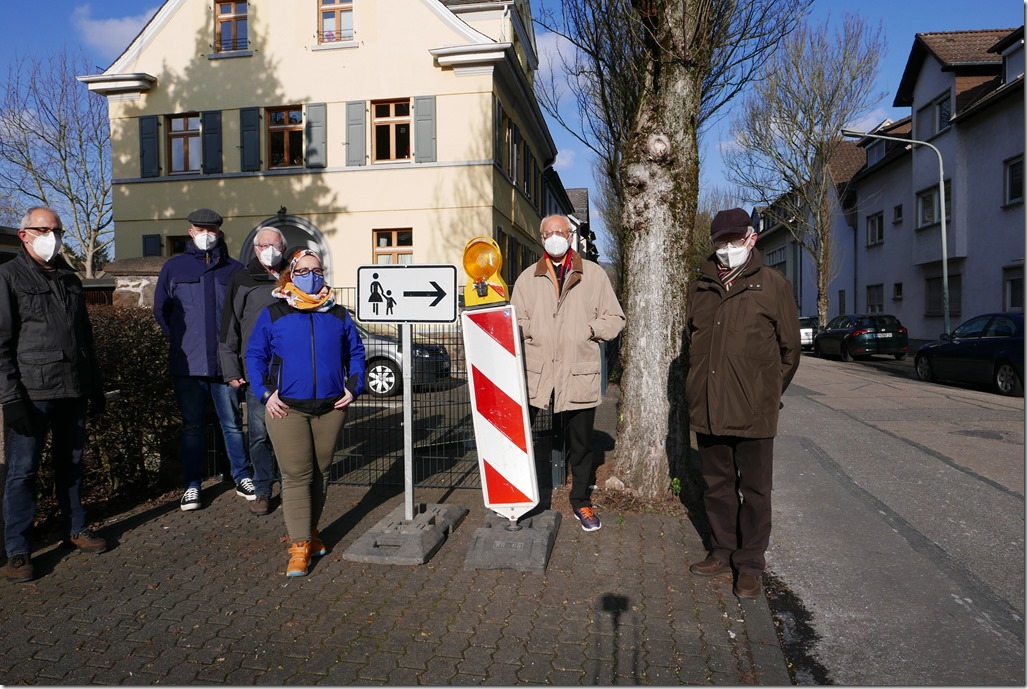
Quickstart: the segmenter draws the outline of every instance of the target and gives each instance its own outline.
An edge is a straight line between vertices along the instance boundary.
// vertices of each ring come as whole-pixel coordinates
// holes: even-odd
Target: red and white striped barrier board
[[[509,305],[466,311],[461,315],[466,358],[468,365],[472,412],[485,506],[513,522],[536,506],[539,500],[521,344],[514,307]]]

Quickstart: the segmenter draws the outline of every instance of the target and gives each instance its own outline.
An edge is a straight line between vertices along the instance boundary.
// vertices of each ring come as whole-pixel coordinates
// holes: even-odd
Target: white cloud
[[[573,63],[576,58],[577,49],[570,41],[558,34],[551,32],[543,32],[536,35],[536,44],[539,60],[539,64],[536,78],[541,84],[550,85],[552,75],[556,77],[555,84],[561,97],[568,91],[567,76],[564,65]]]
[[[553,167],[559,172],[565,171],[570,169],[574,166],[575,158],[575,150],[566,148],[560,150],[554,163]]]
[[[149,9],[137,15],[104,19],[93,19],[91,5],[87,3],[75,7],[71,14],[71,22],[84,45],[102,58],[113,60],[127,47],[154,14],[158,8]]]

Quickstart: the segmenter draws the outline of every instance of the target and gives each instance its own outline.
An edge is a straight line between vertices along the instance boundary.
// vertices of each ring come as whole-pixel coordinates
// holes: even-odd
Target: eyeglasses
[[[569,237],[570,233],[571,232],[562,230],[548,233],[543,233],[541,236],[544,241],[552,236],[556,235],[564,237]]]
[[[738,239],[727,241],[717,241],[713,242],[714,248],[720,250],[726,248],[730,245],[737,248],[743,247],[749,239],[751,235],[748,235]]]
[[[37,232],[41,235],[48,235],[52,233],[56,234],[59,236],[63,235],[64,231],[63,228],[57,227],[58,228],[42,227],[26,227],[25,230]]]
[[[275,247],[281,249],[281,245],[278,243],[264,243],[262,244],[256,244],[255,246],[262,251],[268,248]]]
[[[316,276],[323,276],[323,269],[319,268],[310,269],[304,268],[299,268],[292,271],[293,276],[301,276],[301,277],[309,275],[312,271]]]

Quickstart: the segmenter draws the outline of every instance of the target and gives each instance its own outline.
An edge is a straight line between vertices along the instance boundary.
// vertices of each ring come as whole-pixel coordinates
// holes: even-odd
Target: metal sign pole
[[[403,395],[404,460],[405,508],[405,521],[411,521],[414,517],[413,446],[413,401],[412,366],[413,354],[411,326],[408,322],[400,324],[401,332],[402,360]]]

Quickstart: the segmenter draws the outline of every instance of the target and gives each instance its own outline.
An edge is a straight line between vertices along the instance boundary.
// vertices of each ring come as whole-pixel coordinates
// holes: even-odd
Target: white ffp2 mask
[[[730,269],[733,269],[744,264],[748,259],[750,250],[747,246],[739,247],[730,245],[724,248],[716,250],[716,254],[718,259],[722,264]]]
[[[568,238],[555,234],[545,239],[544,244],[544,248],[549,256],[555,258],[561,258],[566,254],[570,246]]]
[[[45,262],[49,263],[59,250],[60,244],[60,240],[54,232],[46,234],[42,234],[36,237],[32,244],[33,249],[37,256]]]

